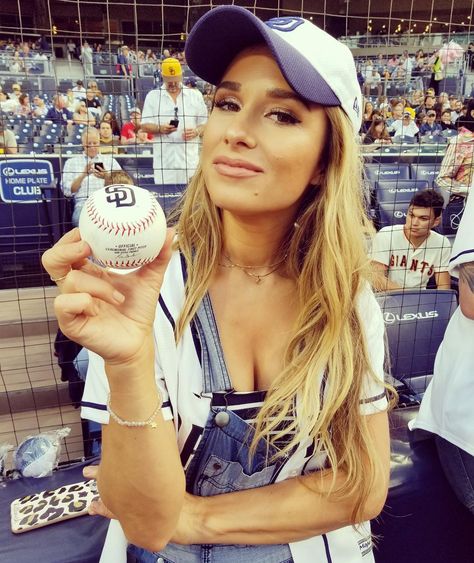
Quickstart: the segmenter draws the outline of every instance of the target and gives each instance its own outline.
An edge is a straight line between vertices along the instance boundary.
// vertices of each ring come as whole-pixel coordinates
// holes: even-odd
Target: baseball
[[[160,206],[151,192],[135,186],[124,184],[113,184],[98,190],[88,198],[81,212],[79,223],[79,227],[82,239],[88,243],[95,259],[101,266],[122,269],[138,268],[154,260],[160,252],[166,237],[166,218]]]

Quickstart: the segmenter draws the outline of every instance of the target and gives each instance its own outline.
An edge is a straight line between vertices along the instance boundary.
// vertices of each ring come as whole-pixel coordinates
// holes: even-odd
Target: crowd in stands
[[[446,92],[441,92],[436,96],[433,89],[429,88],[424,92],[420,90],[414,90],[407,96],[394,97],[389,99],[385,95],[380,95],[374,98],[366,98],[363,111],[363,123],[360,133],[361,142],[365,145],[373,145],[390,144],[398,142],[411,143],[420,142],[441,143],[446,142],[449,137],[456,135],[466,115],[467,107],[467,101],[455,95],[450,95]]]

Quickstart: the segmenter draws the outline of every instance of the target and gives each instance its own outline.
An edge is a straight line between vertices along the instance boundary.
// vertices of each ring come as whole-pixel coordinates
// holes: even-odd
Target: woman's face
[[[105,113],[103,117],[103,121],[110,122],[112,121],[112,115],[108,112],[106,113]]]
[[[309,185],[318,183],[319,162],[326,142],[328,127],[326,115],[322,107],[302,101],[286,82],[267,48],[259,46],[244,51],[238,55],[228,68],[216,91],[214,107],[207,123],[204,135],[201,159],[205,182],[212,201],[218,207],[242,216],[285,214],[282,218],[292,218],[302,197]]]
[[[369,114],[370,113],[373,111],[373,104],[371,102],[367,102],[365,106],[365,113]]]
[[[375,132],[379,135],[381,135],[384,129],[384,122],[382,121],[378,121],[380,122],[377,122],[374,128]]]

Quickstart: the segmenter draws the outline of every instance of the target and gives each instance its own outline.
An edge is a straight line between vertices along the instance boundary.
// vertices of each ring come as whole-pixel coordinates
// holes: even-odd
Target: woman
[[[107,111],[103,114],[101,122],[102,121],[110,122],[112,129],[113,135],[116,136],[120,136],[120,128],[116,117],[114,113],[110,111]]]
[[[366,521],[380,513],[388,490],[389,442],[383,374],[383,319],[367,284],[362,189],[353,182],[362,176],[355,137],[360,127],[361,95],[350,50],[305,19],[283,17],[264,24],[250,12],[237,6],[223,6],[208,12],[194,27],[186,44],[186,60],[195,74],[218,85],[212,112],[204,132],[201,164],[187,189],[177,221],[173,253],[171,232],[157,261],[125,277],[105,272],[85,260],[91,251],[74,230],[43,256],[44,265],[62,291],[55,304],[62,331],[94,352],[87,381],[105,385],[110,419],[103,432],[103,453],[98,479],[103,504],[117,516],[130,543],[129,551],[140,561],[200,561],[211,556],[214,562],[261,561],[307,563],[319,560],[349,563],[361,561],[361,549],[372,562],[370,535]],[[312,56],[324,48],[336,55],[330,59]],[[226,43],[228,50],[215,49],[215,45]],[[269,48],[279,55],[280,69]],[[287,83],[280,68],[289,69]],[[305,82],[298,81],[304,67]]]
[[[78,102],[77,101],[76,110],[73,115],[73,120],[74,124],[80,124],[90,126],[96,126],[96,119],[94,115],[90,112],[86,105],[86,102],[82,100]]]
[[[25,93],[22,93],[19,97],[18,102],[19,100],[19,108],[18,115],[24,116],[27,117],[31,117],[32,113],[31,104],[30,105],[29,95]]]
[[[473,181],[474,151],[474,98],[468,102],[466,117],[460,118],[458,131],[458,135],[449,139],[449,143],[441,164],[436,182],[439,188],[449,194],[449,202],[443,214],[443,233],[456,233],[464,208],[466,199]]]
[[[372,123],[372,115],[374,110],[374,106],[372,102],[367,100],[365,103],[364,110],[363,119],[362,130],[364,133],[368,131]]]
[[[385,120],[378,118],[380,119],[374,119],[368,131],[363,140],[363,144],[391,144],[392,142]]]

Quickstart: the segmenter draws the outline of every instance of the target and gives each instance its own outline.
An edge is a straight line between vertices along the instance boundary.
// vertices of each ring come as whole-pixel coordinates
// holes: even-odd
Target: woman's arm
[[[457,146],[455,142],[449,144],[442,162],[438,176],[436,180],[436,185],[450,195],[467,195],[470,187],[458,181],[455,178],[464,159],[463,155],[456,150]]]
[[[189,511],[190,516],[187,520],[190,535],[182,543],[227,544],[272,544],[298,541],[352,524],[351,514],[356,500],[352,495],[340,500],[327,497],[324,493],[330,489],[332,478],[331,471],[322,471],[313,474],[291,479],[264,487],[210,497],[192,497],[190,501],[185,503],[184,512]],[[378,481],[374,484],[363,515],[364,520],[372,519],[380,513],[384,505],[388,489],[390,461],[390,444],[387,412],[382,412],[377,414],[369,415],[367,421],[370,433],[375,443],[374,455],[383,468]],[[336,485],[340,484],[346,476],[337,474]],[[314,492],[315,482],[321,492]],[[186,514],[182,514],[182,522],[186,521]],[[180,537],[174,537],[173,541],[180,541]]]

